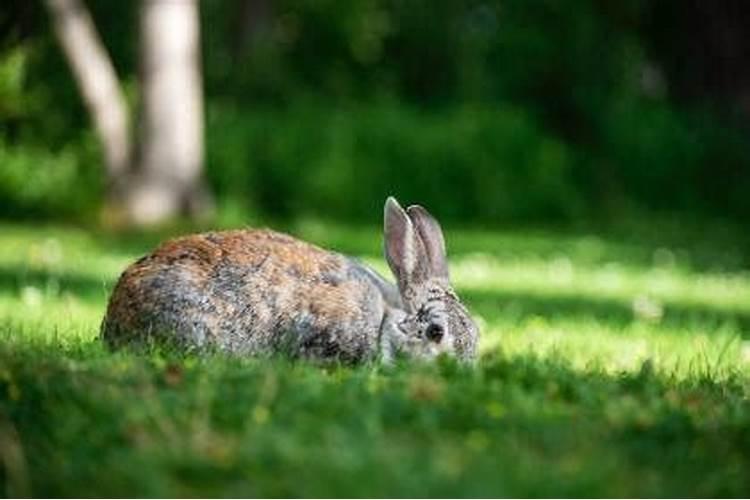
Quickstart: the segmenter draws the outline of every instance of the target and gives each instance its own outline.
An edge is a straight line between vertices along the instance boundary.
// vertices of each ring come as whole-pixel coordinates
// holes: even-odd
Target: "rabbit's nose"
[[[436,343],[439,343],[443,337],[444,333],[444,330],[442,326],[437,324],[430,324],[427,328],[425,334],[427,339]]]

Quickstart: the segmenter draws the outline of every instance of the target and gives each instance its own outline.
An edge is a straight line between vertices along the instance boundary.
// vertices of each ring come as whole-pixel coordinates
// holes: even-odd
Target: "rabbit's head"
[[[439,223],[421,206],[413,205],[404,210],[392,196],[385,202],[384,217],[385,256],[397,280],[404,311],[398,311],[389,328],[392,348],[399,354],[418,359],[432,359],[441,354],[453,356],[462,361],[473,362],[476,357],[479,331],[467,310],[450,285],[444,238]]]

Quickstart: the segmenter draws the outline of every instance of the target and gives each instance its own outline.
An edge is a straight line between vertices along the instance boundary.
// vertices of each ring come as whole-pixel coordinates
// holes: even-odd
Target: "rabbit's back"
[[[170,340],[182,345],[201,347],[215,347],[226,351],[247,354],[282,352],[313,358],[334,358],[346,361],[360,361],[373,357],[377,351],[378,331],[385,307],[382,295],[369,270],[347,257],[270,230],[242,230],[199,234],[169,241],[125,270],[113,291],[102,327],[102,337],[112,346],[147,340]]]

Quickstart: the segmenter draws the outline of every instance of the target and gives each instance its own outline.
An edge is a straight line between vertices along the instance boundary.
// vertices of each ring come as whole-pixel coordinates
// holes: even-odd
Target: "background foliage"
[[[750,143],[747,139],[747,72],[740,61],[748,49],[742,26],[749,9],[739,2],[719,2],[710,9],[673,2],[524,1],[270,0],[202,1],[204,66],[208,116],[207,171],[218,200],[267,215],[289,217],[310,213],[340,219],[372,219],[387,192],[439,208],[442,219],[471,222],[608,220],[623,214],[646,211],[687,212],[742,220],[750,215],[746,194],[750,188]],[[5,5],[0,20],[0,216],[89,219],[101,200],[102,180],[99,150],[66,64],[54,42],[40,1]],[[88,4],[133,103],[138,97],[133,84],[137,73],[136,3],[90,0]]]

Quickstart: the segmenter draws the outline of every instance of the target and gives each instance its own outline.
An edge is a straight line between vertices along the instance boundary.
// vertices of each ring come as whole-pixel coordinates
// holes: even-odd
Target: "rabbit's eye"
[[[433,323],[428,326],[425,332],[425,335],[428,340],[435,342],[440,342],[444,334],[444,330],[442,326],[438,324]]]

